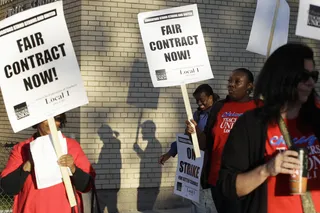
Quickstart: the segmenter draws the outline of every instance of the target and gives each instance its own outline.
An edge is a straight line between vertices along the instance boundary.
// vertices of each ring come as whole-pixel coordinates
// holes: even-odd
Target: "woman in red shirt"
[[[71,180],[75,193],[77,204],[76,206],[71,208],[66,194],[66,190],[63,183],[61,183],[45,188],[39,189],[37,188],[30,149],[30,143],[38,137],[44,136],[50,134],[49,126],[47,121],[42,122],[33,126],[38,131],[30,138],[17,144],[13,148],[6,166],[1,175],[1,187],[7,194],[14,195],[13,213],[33,213],[37,212],[50,213],[84,213],[82,201],[81,193],[90,190],[95,173],[89,161],[82,150],[79,143],[73,139],[69,138],[66,138],[68,154],[61,156],[58,161],[59,166],[68,167],[72,173]],[[64,113],[55,117],[55,123],[58,128],[63,127],[66,122],[66,117]]]
[[[209,159],[204,167],[204,171],[209,171],[208,178],[208,182],[212,187],[212,195],[217,209],[219,213],[225,213],[223,212],[233,213],[238,211],[238,207],[236,202],[231,203],[223,197],[216,185],[220,168],[222,152],[230,131],[236,121],[245,111],[250,110],[256,107],[256,104],[250,95],[253,90],[253,84],[254,78],[252,73],[248,70],[244,68],[239,68],[231,72],[228,82],[228,94],[227,98],[216,103],[212,108],[205,130],[202,133],[197,127],[196,121],[191,120],[196,127],[200,149],[204,150],[208,155]],[[195,131],[187,121],[187,130],[190,134]]]
[[[229,136],[223,152],[221,168],[219,175],[219,181],[223,194],[230,199],[241,200],[241,213],[280,213],[284,212],[297,213],[311,213],[320,212],[320,145],[319,141],[320,133],[320,117],[319,98],[314,88],[318,78],[318,73],[315,68],[313,51],[308,46],[297,43],[289,43],[279,48],[271,54],[265,63],[259,75],[254,96],[256,98],[263,97],[264,105],[260,108],[247,112],[238,120]],[[308,162],[307,181],[308,192],[303,195],[290,195],[290,175],[295,175],[300,168],[300,163],[297,158],[298,152],[288,149],[291,143],[295,147],[302,147],[308,149]]]

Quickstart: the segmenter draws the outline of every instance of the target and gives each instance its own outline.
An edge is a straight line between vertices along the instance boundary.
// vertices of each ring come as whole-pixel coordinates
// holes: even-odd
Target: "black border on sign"
[[[52,16],[46,18],[44,17],[43,19],[26,26],[22,27],[18,29],[14,29],[10,32],[0,35],[0,37],[2,37],[9,34],[20,30],[33,25],[49,19],[57,16],[57,10],[55,9],[42,13],[37,15],[24,20],[18,22],[8,26],[0,29],[0,32],[6,29],[12,27],[13,29],[13,26],[27,21],[35,18],[39,16],[44,16],[46,14],[54,12],[55,14]]]

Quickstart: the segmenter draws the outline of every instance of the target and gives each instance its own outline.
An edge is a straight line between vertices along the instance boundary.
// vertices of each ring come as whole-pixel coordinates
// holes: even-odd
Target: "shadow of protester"
[[[116,131],[113,131],[109,125],[103,124],[98,130],[98,134],[100,138],[103,142],[103,146],[100,153],[97,164],[102,168],[106,165],[108,165],[108,169],[103,169],[103,173],[98,174],[102,176],[101,179],[106,179],[110,181],[110,183],[114,184],[111,189],[108,189],[107,195],[103,200],[99,199],[101,206],[102,212],[106,207],[108,213],[115,213],[119,212],[117,205],[117,199],[121,181],[121,175],[120,171],[122,167],[121,160],[121,155],[120,151],[121,147],[121,142],[118,138],[120,134]]]
[[[149,210],[153,209],[153,207],[156,201],[157,197],[159,193],[159,189],[161,182],[161,176],[162,174],[161,167],[158,163],[158,151],[161,150],[161,145],[156,136],[156,126],[154,122],[149,119],[141,124],[141,132],[143,141],[147,141],[147,145],[145,149],[146,150],[142,150],[138,143],[134,143],[133,149],[138,155],[140,159],[140,178],[139,185],[137,193],[137,211]]]

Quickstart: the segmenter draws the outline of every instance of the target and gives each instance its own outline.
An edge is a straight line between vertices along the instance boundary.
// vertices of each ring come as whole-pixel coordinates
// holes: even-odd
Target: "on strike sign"
[[[181,134],[177,134],[176,138],[178,151],[178,163],[176,171],[174,193],[181,196],[194,201],[199,202],[202,169],[203,167],[204,153],[205,152],[201,151],[201,157],[197,158],[195,156],[192,143],[187,135]]]
[[[189,5],[180,7],[179,7],[156,11],[140,13],[138,16],[139,25],[150,72],[151,77],[154,87],[161,87],[174,86],[196,82],[213,78],[211,67],[209,61],[198,14],[197,5]]]
[[[14,132],[22,130],[42,121],[61,113],[88,103],[88,101],[81,77],[79,68],[67,27],[64,16],[62,1],[58,1],[43,6],[28,10],[8,18],[0,22],[0,41],[2,56],[0,59],[0,80],[1,88],[8,116]]]

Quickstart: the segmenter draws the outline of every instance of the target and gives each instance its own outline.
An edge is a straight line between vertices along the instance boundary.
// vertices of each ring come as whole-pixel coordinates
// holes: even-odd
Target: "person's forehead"
[[[245,73],[240,71],[233,71],[230,76],[231,77],[243,78],[247,77]]]
[[[207,98],[209,97],[204,91],[203,92],[196,94],[195,97],[196,99]]]

